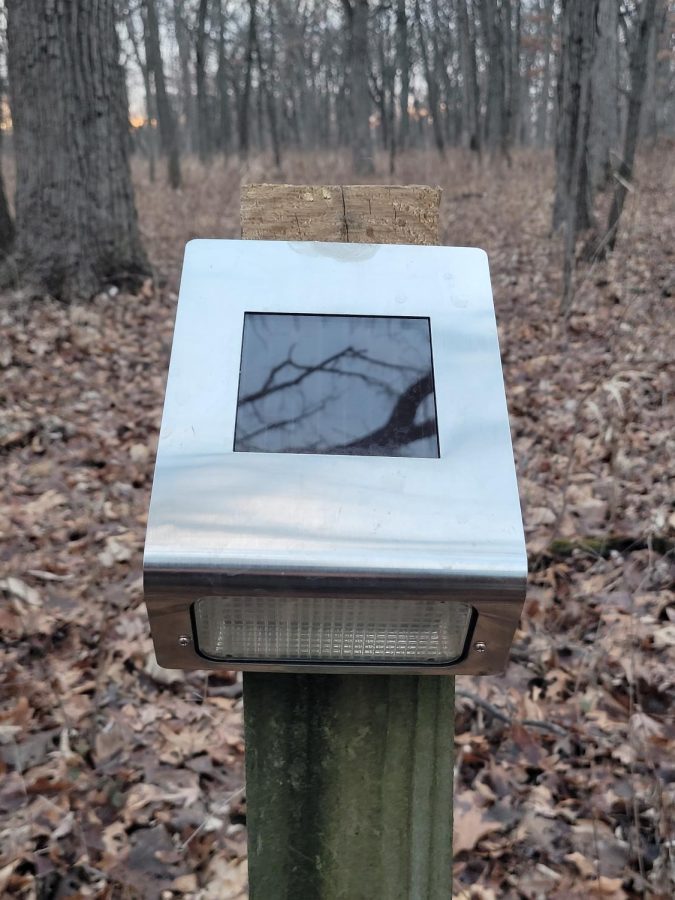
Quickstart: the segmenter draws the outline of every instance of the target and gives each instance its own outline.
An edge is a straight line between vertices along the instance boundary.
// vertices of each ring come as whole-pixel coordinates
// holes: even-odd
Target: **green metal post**
[[[276,675],[245,673],[244,684],[250,899],[260,900],[447,900],[451,897],[454,706],[454,678],[438,676]]]
[[[249,840],[250,900],[450,900],[452,884],[452,807],[454,716],[454,678],[438,676],[374,675],[264,675],[247,673],[244,677],[244,707],[246,711],[246,767]]]

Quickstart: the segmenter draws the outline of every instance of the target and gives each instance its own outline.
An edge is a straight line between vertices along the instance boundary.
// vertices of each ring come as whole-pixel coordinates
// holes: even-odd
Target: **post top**
[[[191,242],[186,250],[149,519],[144,566],[148,604],[173,629],[194,600],[206,596],[355,598],[452,599],[471,605],[488,626],[493,663],[502,668],[524,595],[526,559],[487,259],[482,249],[430,246],[201,240]],[[181,666],[195,651],[164,640],[166,629],[152,627],[158,652]]]

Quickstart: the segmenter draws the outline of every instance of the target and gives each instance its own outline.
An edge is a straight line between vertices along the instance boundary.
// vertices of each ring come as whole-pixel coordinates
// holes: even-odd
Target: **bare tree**
[[[640,130],[640,120],[647,74],[647,62],[650,39],[654,27],[656,0],[644,0],[639,12],[639,19],[636,26],[630,58],[630,91],[623,152],[618,171],[612,204],[610,210],[607,228],[607,248],[613,249],[615,245],[620,217],[622,213],[627,191],[633,177],[633,168]]]
[[[553,213],[553,229],[564,224],[565,234],[561,310],[566,316],[571,308],[576,241],[579,232],[593,226],[592,197],[589,158],[589,138],[591,107],[591,77],[595,40],[596,18],[600,0],[562,0],[562,41],[558,82],[558,100],[556,142],[556,189]]]
[[[12,248],[15,236],[14,223],[12,219],[7,199],[2,168],[3,153],[2,140],[2,128],[0,128],[0,257],[6,257]],[[0,98],[4,97],[4,90],[0,90]],[[1,118],[2,112],[0,107],[0,116]]]
[[[563,0],[562,9],[560,63],[558,73],[558,102],[556,132],[556,184],[553,211],[553,229],[565,225],[565,246],[563,264],[563,291],[560,310],[567,316],[571,307],[576,244],[578,232],[589,227],[594,223],[590,173],[588,136],[590,128],[591,104],[591,76],[595,46],[596,21],[600,0]]]
[[[522,5],[521,0],[503,0],[503,10],[502,27],[504,31],[506,87],[505,94],[505,117],[503,137],[503,142],[507,153],[515,141],[520,128],[521,108],[521,73],[520,69],[521,53]]]
[[[143,146],[148,158],[149,181],[154,182],[156,175],[156,146],[154,121],[156,121],[156,104],[148,67],[145,59],[141,51],[141,43],[138,37],[134,16],[131,10],[128,10],[126,18],[127,31],[137,64],[142,74],[144,86],[146,120],[143,132]]]
[[[279,134],[275,92],[273,87],[271,70],[273,70],[275,62],[275,41],[273,4],[269,5],[267,18],[270,25],[269,52],[270,56],[269,61],[262,52],[256,13],[255,5],[251,2],[251,17],[253,42],[258,68],[260,87],[261,100],[264,100],[268,120],[271,143],[276,167],[281,168],[281,148]]]
[[[160,45],[159,25],[155,0],[143,0],[145,12],[144,34],[145,40],[146,62],[153,79],[162,148],[167,157],[169,183],[175,189],[181,186],[181,177],[178,139],[174,114],[167,91]]]
[[[641,126],[641,135],[655,141],[664,130],[672,133],[675,105],[672,101],[674,91],[673,76],[675,69],[675,55],[672,51],[675,38],[671,24],[675,10],[672,0],[657,0],[655,15],[655,22],[651,37],[648,55],[648,73],[644,99]]]
[[[508,123],[506,109],[506,94],[508,81],[504,42],[504,29],[502,21],[503,11],[502,5],[491,0],[481,0],[479,9],[487,59],[486,120],[486,137],[487,145],[491,153],[508,149],[506,137],[508,133]]]
[[[459,143],[462,124],[462,100],[460,91],[461,69],[458,61],[459,49],[455,17],[455,11],[447,0],[431,0],[431,47],[433,52],[435,77],[440,86],[439,93],[439,111],[446,145],[455,145]]]
[[[0,167],[0,255],[5,258],[13,246],[15,234],[14,225],[9,208],[5,189],[3,173]],[[2,158],[2,150],[0,145],[0,162]]]
[[[4,118],[4,111],[7,86],[5,79],[0,77],[0,260],[8,255],[12,247],[15,235],[14,224],[10,211],[5,188],[3,169],[3,134],[2,127],[5,123]],[[0,38],[0,58],[7,60],[6,33],[1,33]]]
[[[457,15],[462,72],[464,88],[463,94],[464,106],[464,123],[470,149],[481,155],[482,145],[480,107],[480,97],[476,56],[475,22],[471,23],[471,28],[467,7],[470,0],[457,0]]]
[[[556,189],[553,213],[553,229],[557,228],[564,223],[575,239],[578,232],[593,225],[591,181],[589,175],[589,136],[591,112],[591,75],[595,46],[596,20],[600,0],[563,0],[561,46],[558,81],[558,95],[556,141]]]
[[[368,0],[342,0],[347,26],[350,112],[352,137],[352,151],[354,168],[357,174],[365,175],[374,173],[374,164],[372,143],[370,131],[370,98],[368,76]]]
[[[212,150],[211,137],[210,114],[206,78],[206,44],[208,0],[199,0],[195,49],[195,66],[197,93],[198,131],[198,151],[200,160],[205,163],[210,156]]]
[[[590,171],[593,187],[602,188],[611,180],[613,168],[612,153],[618,156],[620,133],[619,108],[619,7],[615,0],[600,0],[597,25],[597,38],[592,69],[591,80],[592,97],[591,102],[592,112],[589,135]]]
[[[351,146],[355,169],[363,175],[373,171],[373,147],[379,144],[388,152],[392,172],[398,152],[408,147],[423,146],[431,140],[440,151],[461,141],[478,153],[486,145],[510,159],[510,148],[518,142],[546,141],[557,44],[554,37],[556,3],[552,0],[390,0],[374,3],[363,0],[340,0],[343,17],[335,17],[321,0],[251,0],[237,4],[221,0],[150,0],[158,19],[164,73],[176,72],[175,106],[187,138],[183,144],[197,150],[202,158],[231,146],[234,133],[238,133],[241,157],[269,146],[279,161],[287,144],[304,149],[341,145]],[[176,32],[174,44],[164,35],[168,27]],[[152,66],[145,66],[154,95]],[[135,55],[142,72],[145,64]]]
[[[408,141],[409,121],[408,110],[410,87],[410,63],[407,14],[406,9],[406,0],[397,0],[396,15],[396,38],[397,70],[400,81],[399,104],[399,116],[400,120],[398,136],[398,146],[400,150],[405,149]]]
[[[218,25],[218,47],[217,86],[218,102],[217,125],[217,140],[220,148],[227,153],[230,149],[232,138],[231,107],[230,98],[230,80],[228,72],[228,62],[226,46],[226,18],[222,0],[217,0],[216,4]]]
[[[196,120],[197,119],[192,88],[191,61],[191,41],[190,30],[185,9],[185,0],[173,0],[173,18],[178,54],[178,59],[180,71],[180,86],[182,101],[182,108],[187,135],[188,146],[194,150],[197,131]]]
[[[123,73],[119,63],[114,0],[100,0],[95,4],[82,0],[57,4],[44,0],[8,0],[8,62],[17,174],[16,207],[16,256],[19,269],[33,284],[57,297],[92,296],[105,282],[136,283],[149,270],[140,240],[128,161],[127,97]]]
[[[256,14],[257,0],[249,0],[249,23],[246,47],[245,76],[243,90],[239,99],[238,116],[239,142],[239,155],[241,159],[246,159],[249,151],[250,129],[249,114],[256,35]]]
[[[543,63],[542,83],[537,110],[536,127],[536,137],[538,145],[542,147],[546,145],[548,139],[549,125],[549,111],[552,74],[554,15],[554,0],[540,0],[540,10],[544,22],[543,45],[542,49]]]
[[[415,19],[417,27],[419,44],[427,88],[427,102],[432,124],[436,148],[442,157],[445,151],[445,144],[441,122],[440,104],[437,75],[433,68],[427,44],[427,34],[421,11],[420,0],[415,0]]]

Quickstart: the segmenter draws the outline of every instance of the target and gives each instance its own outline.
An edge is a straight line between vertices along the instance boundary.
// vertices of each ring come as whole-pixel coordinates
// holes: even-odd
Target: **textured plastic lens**
[[[472,608],[464,603],[442,600],[310,598],[209,597],[197,600],[194,605],[197,639],[200,652],[210,658],[226,660],[278,660],[316,662],[397,663],[448,663],[460,657],[466,640]]]

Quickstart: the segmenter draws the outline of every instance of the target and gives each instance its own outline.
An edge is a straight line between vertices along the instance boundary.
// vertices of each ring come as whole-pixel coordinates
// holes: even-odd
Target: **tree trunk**
[[[389,147],[389,172],[392,176],[395,171],[395,164],[397,149],[396,118],[396,100],[395,96],[396,74],[395,62],[389,67],[388,99],[386,113],[388,124],[390,138]]]
[[[662,131],[673,133],[675,105],[672,101],[673,91],[673,80],[671,40],[672,28],[669,27],[670,19],[670,0],[657,0],[654,29],[650,49],[650,63],[652,91],[648,80],[645,99],[650,105],[647,116],[643,113],[642,120],[642,136],[648,136],[655,142]]]
[[[535,128],[536,118],[535,99],[530,89],[532,84],[536,81],[535,70],[538,66],[537,57],[539,50],[527,33],[524,39],[521,32],[520,51],[521,62],[520,75],[519,110],[519,121],[517,139],[522,146],[533,145],[535,142]]]
[[[271,5],[268,11],[271,31],[270,50],[270,62],[268,63],[261,50],[255,6],[255,0],[249,0],[252,28],[253,42],[258,65],[259,79],[259,99],[265,101],[269,126],[272,149],[276,168],[281,169],[281,150],[278,126],[278,121],[275,95],[271,83],[270,69],[274,70],[274,26],[273,11]],[[261,120],[261,133],[262,131],[262,118]]]
[[[408,142],[409,123],[408,110],[410,83],[410,67],[406,5],[406,0],[398,0],[396,12],[396,42],[397,64],[400,80],[399,110],[400,118],[398,140],[398,149],[403,151],[406,147]]]
[[[14,226],[10,212],[6,194],[2,169],[3,158],[2,139],[2,131],[0,128],[0,258],[7,256],[13,244],[15,235]]]
[[[647,71],[644,97],[641,116],[641,137],[649,137],[653,140],[657,134],[656,121],[656,85],[658,21],[660,17],[658,8],[659,4],[658,0],[655,12],[655,25],[651,32],[649,47],[647,55]]]
[[[457,13],[461,62],[464,86],[463,96],[464,102],[464,120],[470,149],[481,155],[482,147],[480,120],[480,98],[476,58],[475,25],[474,30],[470,30],[469,18],[467,8],[467,0],[457,0]]]
[[[630,92],[623,153],[621,160],[607,227],[607,246],[611,251],[615,245],[619,223],[627,191],[633,177],[633,166],[639,137],[641,112],[647,75],[648,51],[655,18],[656,0],[644,0],[630,58]]]
[[[146,122],[143,128],[144,147],[147,151],[149,182],[154,183],[156,176],[156,145],[154,119],[156,120],[156,106],[152,88],[148,66],[141,53],[140,42],[136,30],[133,13],[129,10],[126,18],[127,32],[134,51],[135,58],[143,77],[145,101]]]
[[[568,316],[572,304],[576,240],[579,232],[593,226],[592,199],[589,159],[589,138],[591,111],[591,81],[597,13],[600,0],[563,0],[562,13],[562,38],[560,70],[558,81],[558,116],[556,142],[556,191],[553,215],[553,229],[564,223],[565,231],[561,312]]]
[[[188,148],[194,151],[198,143],[195,108],[192,90],[192,79],[190,69],[190,57],[191,53],[189,32],[185,17],[185,0],[174,0],[173,8],[174,12],[174,23],[180,70],[181,91],[183,114],[185,121],[185,129],[187,138],[185,142]]]
[[[594,188],[601,188],[610,182],[613,168],[610,152],[618,153],[620,128],[619,119],[619,43],[618,39],[619,25],[618,17],[619,11],[616,0],[600,0],[598,16],[598,31],[591,78],[592,92],[592,112],[589,142],[591,175]]]
[[[554,0],[542,0],[542,11],[545,23],[544,30],[543,66],[542,85],[537,112],[536,127],[536,139],[539,147],[544,147],[548,141],[549,123],[549,106],[551,82],[551,61],[553,46]]]
[[[455,55],[453,43],[455,35],[450,16],[451,15],[446,3],[439,3],[439,0],[432,0],[431,6],[432,18],[432,25],[430,33],[434,60],[435,81],[442,86],[439,95],[439,111],[443,127],[445,144],[457,144],[460,130],[461,112],[458,116],[458,93],[453,77],[456,71],[453,61]]]
[[[3,108],[4,104],[0,104],[0,260],[8,255],[12,247],[15,235],[14,225],[10,211],[5,188],[3,172],[4,157],[3,146],[3,134],[2,127],[5,123],[3,113]],[[0,90],[0,102],[5,100],[6,86],[3,80]]]
[[[244,87],[241,93],[238,114],[239,158],[244,161],[248,156],[250,141],[250,104],[255,38],[256,0],[249,0],[249,23],[246,52]]]
[[[223,5],[223,0],[217,0],[218,30],[218,58],[217,79],[218,101],[218,126],[217,139],[220,149],[226,154],[230,150],[231,138],[230,97],[228,91],[227,59],[225,41],[226,20]]]
[[[370,96],[368,78],[368,0],[342,0],[346,15],[348,35],[348,55],[350,79],[349,85],[350,114],[352,138],[352,152],[354,171],[359,175],[369,175],[374,173],[374,164],[372,143],[370,131]]]
[[[562,37],[558,83],[558,99],[556,141],[556,189],[553,214],[553,230],[565,222],[566,227],[572,222],[573,237],[593,224],[591,183],[589,176],[589,144],[588,139],[590,124],[591,75],[595,42],[596,20],[600,0],[563,0],[561,25]]]
[[[505,92],[506,88],[503,31],[501,24],[501,7],[495,4],[494,0],[481,0],[480,10],[482,27],[487,54],[486,142],[491,154],[503,148],[503,139],[505,128]]]
[[[501,100],[502,108],[500,119],[499,145],[502,152],[507,155],[510,151],[513,110],[513,73],[511,64],[514,35],[512,29],[512,13],[511,0],[501,0],[498,18],[501,48],[502,82]]]
[[[206,24],[208,5],[208,0],[200,0],[198,9],[196,41],[195,46],[195,67],[197,94],[198,126],[198,154],[201,162],[205,163],[209,158],[211,154],[210,125],[210,115],[206,81]]]
[[[140,240],[128,161],[127,99],[123,72],[119,64],[114,0],[100,0],[96,4],[83,0],[56,4],[47,0],[8,0],[8,60],[17,172],[16,209],[16,252],[19,269],[40,289],[60,298],[89,297],[107,283],[135,284],[149,271]]]
[[[265,126],[264,93],[259,83],[254,93],[255,109],[256,113],[255,120],[255,136],[253,143],[258,152],[265,152],[267,141],[267,136]]]
[[[506,25],[510,33],[510,56],[508,61],[509,73],[509,94],[507,104],[507,111],[508,126],[505,138],[510,149],[519,135],[521,122],[521,73],[520,69],[521,55],[522,25],[522,7],[521,0],[514,0]]]
[[[429,57],[426,34],[419,0],[415,0],[415,16],[417,27],[421,54],[427,87],[427,100],[428,108],[431,118],[435,145],[439,155],[443,158],[445,151],[445,146],[439,107],[438,86]]]
[[[375,41],[377,49],[377,60],[379,71],[379,80],[377,71],[371,75],[372,93],[380,115],[380,123],[379,133],[381,138],[383,150],[390,151],[391,147],[389,123],[387,113],[388,67],[386,54],[385,41],[386,22],[382,21],[375,30]],[[387,11],[383,11],[378,18],[384,19]]]
[[[181,183],[180,161],[175,118],[167,92],[160,47],[159,28],[155,0],[143,0],[146,14],[145,21],[145,42],[147,66],[152,74],[154,83],[160,134],[162,149],[168,160],[168,179],[172,188],[177,189]]]

